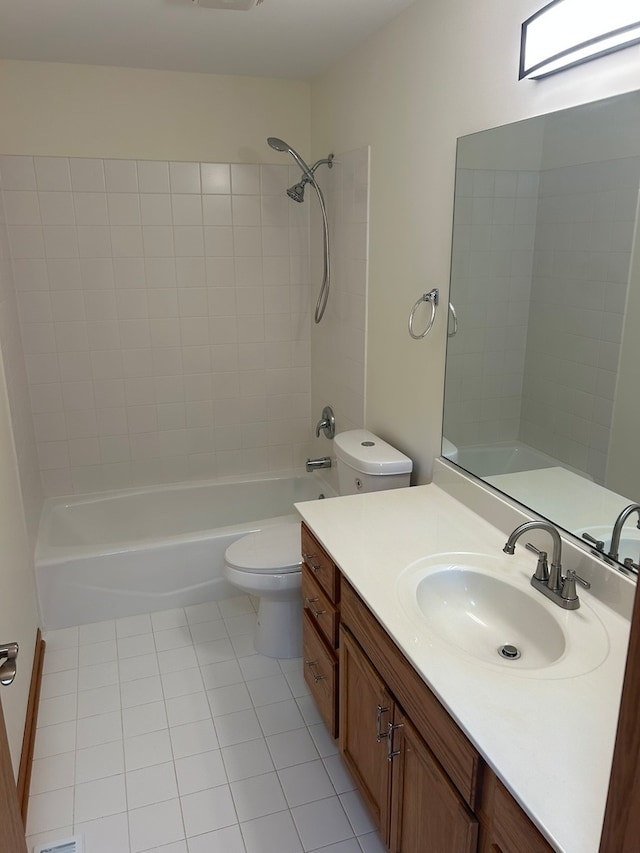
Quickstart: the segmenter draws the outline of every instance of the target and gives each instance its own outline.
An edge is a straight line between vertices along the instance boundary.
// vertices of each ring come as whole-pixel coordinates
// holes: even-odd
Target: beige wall
[[[93,157],[251,163],[282,163],[285,156],[267,148],[266,136],[281,136],[307,157],[310,145],[309,86],[306,82],[53,63],[0,61],[0,97],[3,105],[0,126],[0,153],[79,157]]]
[[[343,151],[371,144],[371,189],[367,398],[367,427],[378,432],[414,458],[419,482],[430,479],[432,458],[439,453],[445,343],[445,314],[442,310],[433,333],[420,343],[410,339],[406,330],[407,315],[414,301],[432,286],[440,287],[445,304],[449,277],[455,146],[457,136],[640,87],[640,50],[638,46],[539,82],[517,80],[520,23],[540,6],[539,0],[487,0],[481,4],[463,0],[417,0],[413,6],[334,66],[312,86],[312,135],[314,155],[332,148]]]

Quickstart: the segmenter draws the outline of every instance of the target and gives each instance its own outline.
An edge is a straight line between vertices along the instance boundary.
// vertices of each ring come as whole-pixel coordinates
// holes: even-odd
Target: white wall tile
[[[75,192],[105,192],[105,187],[104,170],[103,161],[98,159],[80,158],[70,158],[71,179],[72,187]]]
[[[44,192],[67,191],[71,191],[71,180],[69,162],[67,158],[57,157],[34,157],[34,164],[37,186],[40,191]]]

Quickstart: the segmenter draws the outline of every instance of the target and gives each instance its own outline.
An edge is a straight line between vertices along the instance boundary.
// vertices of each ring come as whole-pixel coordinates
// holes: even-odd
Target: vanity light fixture
[[[553,0],[529,18],[522,24],[519,79],[528,78],[537,79],[640,42],[640,3],[636,0]]]

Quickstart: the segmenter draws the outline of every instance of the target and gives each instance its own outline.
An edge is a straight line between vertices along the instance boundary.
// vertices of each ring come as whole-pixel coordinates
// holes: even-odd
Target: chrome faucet
[[[318,439],[320,435],[321,430],[327,439],[333,439],[335,435],[335,419],[334,414],[330,406],[326,406],[323,408],[321,420],[317,423],[315,432]]]
[[[548,522],[542,520],[526,522],[515,528],[508,538],[502,551],[512,556],[515,552],[515,545],[520,536],[532,530],[539,529],[548,532],[552,539],[553,548],[550,568],[547,561],[547,552],[539,550],[529,543],[525,546],[539,556],[536,570],[531,579],[531,585],[563,609],[573,610],[579,608],[580,602],[576,592],[576,581],[588,589],[590,584],[578,576],[575,571],[569,570],[564,578],[562,574],[561,555],[562,543],[559,532],[555,526]]]
[[[619,552],[620,540],[623,526],[629,517],[633,512],[637,512],[639,516],[637,526],[640,529],[640,504],[632,503],[622,510],[616,520],[613,529],[609,553],[608,556],[615,560],[619,560]]]

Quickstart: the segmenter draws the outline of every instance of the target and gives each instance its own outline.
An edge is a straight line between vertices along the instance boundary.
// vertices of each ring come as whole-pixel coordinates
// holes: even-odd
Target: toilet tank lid
[[[359,472],[367,474],[388,475],[408,473],[412,472],[412,460],[395,448],[374,434],[364,429],[357,429],[343,432],[336,435],[334,440],[337,458],[353,467]]]

